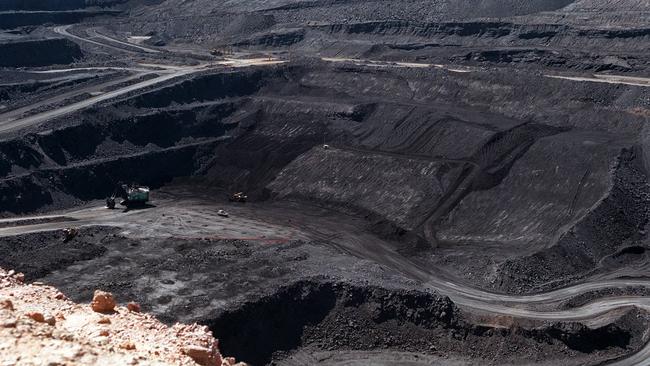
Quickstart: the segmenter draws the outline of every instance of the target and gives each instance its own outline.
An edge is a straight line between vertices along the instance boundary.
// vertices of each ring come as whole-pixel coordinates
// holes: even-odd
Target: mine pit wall
[[[60,38],[51,39],[16,41],[4,43],[0,43],[0,67],[28,67],[47,66],[57,64],[68,64],[82,58],[83,54],[79,46],[75,43],[66,39]],[[2,15],[0,15],[0,24],[2,24]]]
[[[124,102],[125,106],[140,108],[161,108],[186,103],[199,103],[212,100],[239,100],[236,110],[225,121],[229,142],[216,148],[210,155],[212,159],[207,156],[207,163],[196,173],[204,175],[212,184],[228,189],[245,190],[254,199],[264,199],[268,194],[265,187],[282,168],[298,156],[320,142],[326,131],[325,125],[329,117],[330,109],[317,108],[314,110],[298,105],[286,108],[281,100],[276,104],[256,95],[274,94],[274,88],[282,88],[304,72],[302,67],[283,66],[271,68],[244,70],[202,76],[178,83],[170,87],[144,94]],[[354,118],[354,110],[349,114],[337,112],[342,119]]]
[[[601,143],[593,136],[546,126],[522,125],[494,136],[478,148],[472,159],[480,165],[479,174],[475,175],[469,192],[441,221],[435,224],[438,240],[461,245],[465,242],[494,242],[508,248],[510,254],[545,247],[556,239],[557,232],[569,223],[574,223],[582,217],[603,197],[607,195],[611,186],[610,170],[616,159],[620,148],[609,142]],[[567,154],[572,156],[571,162],[566,161]]]
[[[287,81],[282,79],[290,78],[292,73],[300,71],[292,67],[281,66],[264,69],[257,68],[212,74],[206,74],[176,83],[168,87],[141,94],[122,103],[117,103],[118,107],[122,105],[140,108],[160,108],[169,106],[173,103],[184,104],[196,102],[238,97],[254,94],[269,83]]]
[[[214,157],[202,172],[208,180],[218,186],[233,190],[246,190],[250,197],[257,199],[265,199],[274,193],[266,187],[276,178],[279,172],[298,157],[317,146],[322,146],[325,136],[332,137],[340,133],[335,126],[353,124],[358,116],[356,107],[352,105],[308,103],[283,99],[276,100],[263,97],[254,97],[241,108],[244,114],[236,113],[239,134],[226,145],[220,146],[214,153]]]
[[[600,261],[605,257],[615,254],[623,247],[631,246],[645,238],[645,228],[650,217],[650,189],[640,147],[622,150],[613,177],[613,186],[606,196],[577,223],[560,237],[556,244],[532,255],[508,260],[498,265],[495,289],[510,293],[529,293],[560,287],[572,281],[578,280],[597,268]],[[526,273],[527,280],[522,280],[521,273]]]
[[[236,108],[235,104],[226,102],[211,105],[168,110],[132,112],[127,118],[120,113],[113,114],[110,110],[100,109],[83,113],[84,123],[58,129],[43,134],[30,134],[23,138],[0,141],[0,177],[9,178],[13,176],[24,174],[36,169],[51,169],[98,160],[105,160],[146,151],[154,151],[203,140],[223,137],[228,131],[237,126],[223,123],[222,119],[227,118]]]
[[[69,207],[74,203],[105,197],[114,191],[116,182],[136,182],[147,185],[155,189],[177,177],[190,175],[198,168],[195,164],[201,156],[214,148],[219,141],[208,141],[200,143],[110,160],[97,162],[93,162],[90,166],[80,165],[56,169],[46,169],[20,176],[0,180],[0,203],[5,213],[23,213],[45,208]]]
[[[28,100],[33,100],[34,96],[54,90],[62,90],[80,85],[97,80],[94,75],[85,75],[78,78],[74,77],[65,77],[52,79],[36,80],[31,80],[24,82],[11,83],[0,85],[0,102],[10,104],[14,106],[21,106],[26,105]]]
[[[289,29],[266,33],[258,35],[254,35],[247,39],[233,43],[232,45],[236,47],[269,47],[273,48],[284,47],[288,47],[301,42],[305,39],[306,31],[303,29]]]
[[[101,10],[71,10],[69,11],[45,11],[23,12],[0,12],[0,29],[12,29],[25,26],[29,26],[51,24],[68,24],[77,23],[88,17],[118,15],[119,11]]]
[[[397,120],[381,119],[383,114],[379,111],[375,115],[377,119],[377,128],[381,128],[379,122],[394,123],[402,119],[413,107],[401,105],[400,100],[412,100],[422,104],[429,103],[442,110],[449,109],[449,114],[459,115],[458,119],[474,122],[474,126],[483,129],[501,130],[529,120],[554,126],[600,131],[616,135],[623,134],[637,135],[646,122],[645,116],[634,113],[634,108],[645,109],[641,102],[646,95],[646,88],[627,86],[615,88],[608,84],[588,83],[578,83],[567,80],[551,79],[527,72],[492,70],[488,73],[455,73],[442,70],[418,69],[376,70],[351,65],[339,66],[328,67],[324,66],[316,72],[307,73],[300,81],[306,91],[324,89],[332,95],[354,96],[364,89],[364,99],[381,100],[380,106],[387,101],[397,101],[393,104],[387,102],[384,110]],[[568,99],[574,103],[566,108],[558,108]],[[407,85],[398,76],[414,80]],[[530,85],[536,85],[536,93],[530,93]],[[525,94],[529,96],[525,101],[517,97]],[[365,122],[373,124],[373,118]]]
[[[497,358],[503,362],[550,362],[556,356],[563,365],[594,364],[618,357],[640,348],[646,343],[642,336],[648,323],[648,314],[634,309],[614,318],[612,322],[591,328],[579,323],[546,323],[527,320],[520,324],[519,320],[511,318],[503,325],[505,318],[487,319],[490,324],[476,324],[448,298],[432,293],[409,290],[398,290],[333,282],[301,281],[281,288],[273,294],[220,313],[213,318],[205,321],[220,340],[220,345],[224,351],[254,365],[279,364],[294,351],[305,350],[312,352],[321,350],[341,352],[362,350],[371,351],[398,351],[464,357],[479,363]]]
[[[226,124],[222,121],[237,109],[237,103],[224,102],[210,105],[175,109],[136,112],[127,117],[116,115],[110,119],[110,123],[87,123],[57,130],[47,134],[39,134],[36,138],[35,151],[41,151],[50,159],[62,166],[94,159],[104,159],[155,148],[163,149],[207,139],[224,137],[235,125]],[[102,111],[95,116],[102,119]]]
[[[253,199],[262,200],[268,198],[269,193],[264,184],[270,182],[281,169],[301,154],[310,149],[321,141],[318,135],[300,135],[294,138],[274,138],[270,136],[261,136],[256,134],[242,136],[234,140],[228,145],[224,145],[215,150],[213,159],[209,161],[203,172],[206,178],[217,185],[232,190],[245,190]]]
[[[303,123],[314,116],[294,114],[292,138],[278,134],[274,127],[257,126],[260,122],[289,126],[286,112],[264,110],[264,103],[251,103],[247,96],[258,91],[270,80],[287,77],[284,69],[274,71],[248,70],[205,75],[144,93],[108,108],[96,108],[77,113],[74,118],[83,122],[72,126],[52,128],[53,131],[0,142],[1,172],[2,209],[6,213],[24,213],[47,207],[51,208],[68,206],[81,200],[103,198],[112,191],[115,183],[135,181],[155,188],[175,177],[202,174],[213,182],[256,188],[259,195],[264,195],[264,187],[279,170],[300,154],[317,144],[323,133],[320,126],[325,112],[316,112],[317,122],[310,124]],[[59,122],[53,121],[51,125],[62,126]],[[130,111],[125,114],[120,108]]]
[[[279,199],[288,198],[314,200],[330,206],[337,206],[346,210],[371,212],[381,217],[388,218],[397,226],[412,231],[414,223],[436,205],[450,185],[459,177],[463,170],[463,164],[410,159],[406,156],[392,156],[344,150],[336,148],[326,149],[316,147],[299,157],[283,170],[268,187]]]
[[[647,44],[650,37],[650,28],[626,29],[620,29],[584,30],[565,25],[545,24],[520,24],[507,22],[491,21],[423,23],[404,21],[371,21],[361,23],[318,25],[310,28],[335,36],[356,37],[361,39],[371,37],[411,37],[410,41],[418,38],[429,42],[438,41],[444,44],[461,44],[465,47],[472,46],[522,46],[544,42],[547,46],[560,47],[576,46],[576,38],[585,40],[579,47],[607,47],[613,50],[638,50],[638,44]]]
[[[45,10],[52,11],[70,10],[88,7],[106,7],[126,2],[128,0],[4,0],[0,5],[0,11],[16,10],[29,11]]]
[[[48,206],[54,207],[67,206],[72,202],[101,198],[110,194],[117,182],[137,182],[157,187],[175,177],[191,175],[201,168],[201,164],[220,143],[220,139],[232,126],[225,125],[219,120],[232,113],[232,104],[226,104],[176,111],[147,112],[143,114],[121,119],[117,117],[108,124],[82,124],[57,130],[48,134],[28,135],[25,139],[9,140],[0,143],[0,154],[3,158],[0,171],[4,177],[0,182],[3,211],[17,213],[33,211]],[[162,131],[175,131],[171,135]],[[210,117],[200,116],[204,113]]]
[[[505,22],[479,22],[423,23],[403,21],[377,21],[361,23],[310,26],[302,38],[278,31],[255,36],[243,42],[254,48],[276,47],[275,43],[284,42],[286,47],[310,49],[329,57],[345,57],[369,59],[383,59],[400,61],[409,60],[421,62],[479,65],[485,64],[512,65],[528,68],[547,68],[592,71],[634,72],[643,75],[650,67],[650,61],[640,55],[646,44],[650,43],[650,28],[586,30],[567,25],[549,24],[521,24]],[[610,54],[595,54],[592,49],[609,49]],[[323,39],[329,41],[320,43],[314,41]],[[329,47],[334,42],[337,47]]]

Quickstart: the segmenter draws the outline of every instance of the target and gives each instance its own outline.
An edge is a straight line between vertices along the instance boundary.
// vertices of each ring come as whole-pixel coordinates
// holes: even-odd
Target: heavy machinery
[[[248,197],[242,192],[238,192],[232,194],[229,199],[230,202],[237,202],[244,203],[246,202]]]
[[[231,47],[223,46],[218,48],[213,48],[210,52],[211,55],[220,57],[224,57],[233,55],[233,51]]]
[[[120,204],[128,208],[132,207],[143,206],[149,201],[149,195],[150,191],[149,187],[132,184],[129,185],[123,184],[118,186],[112,196],[108,197],[106,200],[106,207],[110,209],[115,208],[117,196],[121,198]]]
[[[68,228],[64,228],[63,231],[63,242],[67,242],[71,240],[79,234],[79,229],[74,227],[70,227]]]

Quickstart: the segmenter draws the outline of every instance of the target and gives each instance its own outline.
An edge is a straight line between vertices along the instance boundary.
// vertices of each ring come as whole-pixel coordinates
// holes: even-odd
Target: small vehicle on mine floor
[[[75,227],[67,227],[69,228],[65,228],[62,230],[63,234],[63,242],[67,242],[66,243],[76,237],[79,233],[79,229]]]
[[[143,206],[149,201],[149,195],[150,191],[149,187],[132,184],[131,185],[123,184],[116,189],[112,196],[108,197],[106,200],[106,207],[110,209],[114,209],[116,205],[116,198],[121,197],[120,204],[128,208]]]
[[[233,55],[233,51],[232,48],[228,47],[217,47],[219,48],[214,48],[210,50],[210,54],[214,56],[220,57],[231,56]]]
[[[218,216],[225,217],[229,217],[229,214],[224,210],[218,210],[217,213]]]
[[[229,199],[230,202],[236,202],[245,203],[247,200],[248,198],[249,197],[242,192],[238,192],[233,194],[232,194]]]

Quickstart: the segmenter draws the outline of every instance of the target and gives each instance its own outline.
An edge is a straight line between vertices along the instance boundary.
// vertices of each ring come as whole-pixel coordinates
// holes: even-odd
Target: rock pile
[[[130,302],[128,307],[118,306],[112,294],[102,291],[96,291],[91,306],[71,302],[55,288],[38,283],[24,284],[22,274],[0,269],[0,364],[14,364],[18,365],[47,364],[83,365],[94,364],[129,365],[173,365],[232,366],[236,364],[234,358],[222,358],[218,348],[218,342],[206,326],[177,324],[170,327],[163,324],[152,316],[141,312],[138,304]]]
[[[116,307],[116,303],[111,293],[105,292],[100,290],[96,290],[94,294],[93,299],[91,303],[91,307],[93,311],[101,313],[109,313],[113,312],[115,307]]]

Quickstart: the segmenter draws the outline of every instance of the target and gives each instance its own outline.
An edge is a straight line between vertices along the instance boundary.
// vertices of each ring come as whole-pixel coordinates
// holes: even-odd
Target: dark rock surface
[[[647,323],[647,314],[637,311],[626,311],[601,326],[588,327],[580,323],[530,321],[520,323],[514,319],[488,318],[478,322],[459,308],[448,298],[431,291],[418,290],[417,286],[368,262],[355,264],[352,258],[300,241],[271,244],[258,241],[163,238],[131,239],[111,228],[91,227],[82,229],[73,240],[64,242],[60,231],[32,234],[2,239],[2,245],[13,254],[3,259],[2,265],[25,271],[27,279],[56,284],[65,294],[78,301],[89,301],[97,287],[111,292],[119,299],[135,299],[148,312],[152,312],[165,321],[198,321],[211,327],[224,351],[254,365],[271,364],[291,364],[292,359],[301,355],[326,351],[341,353],[377,350],[436,356],[468,358],[484,363],[497,357],[505,362],[556,361],[569,365],[591,363],[615,358],[643,345],[642,335]],[[333,266],[339,269],[324,271]]]
[[[542,310],[574,309],[598,299],[647,294],[647,287],[623,283],[646,278],[650,261],[648,240],[650,77],[650,3],[646,0],[597,1],[389,0],[253,0],[21,1],[2,2],[0,11],[0,128],[22,120],[23,125],[0,132],[0,215],[5,217],[69,209],[108,196],[119,182],[137,182],[158,190],[184,182],[190,192],[217,207],[233,192],[247,192],[249,207],[232,205],[232,221],[199,214],[207,226],[220,225],[214,235],[198,237],[184,197],[161,200],[177,210],[167,216],[156,216],[157,210],[123,213],[120,229],[83,227],[79,237],[62,244],[58,231],[18,235],[22,226],[52,227],[59,219],[27,218],[0,223],[0,229],[13,234],[0,240],[0,265],[25,271],[28,277],[52,283],[85,302],[96,286],[135,300],[167,321],[200,321],[220,331],[225,353],[256,364],[366,363],[400,361],[438,364],[445,355],[472,364],[597,364],[628,354],[642,346],[647,316],[643,311],[615,309],[594,320],[591,316],[544,321],[462,308],[427,287],[437,280],[465,288],[512,295],[531,294],[612,279],[617,284],[540,304]],[[277,226],[305,234],[270,245],[247,236],[261,224],[256,220],[234,223],[243,212],[254,213]],[[30,118],[95,99],[101,101],[28,124]],[[144,87],[128,87],[167,76],[173,77]],[[192,231],[158,235],[169,227]],[[239,230],[240,236],[225,236],[227,230]]]
[[[83,57],[82,52],[78,45],[68,39],[58,38],[52,39],[43,39],[23,40],[4,42],[0,42],[0,67],[17,67],[40,66],[47,66],[55,64],[69,64]]]

